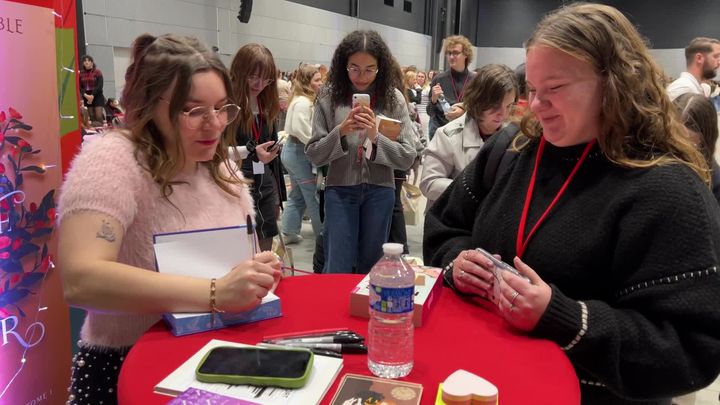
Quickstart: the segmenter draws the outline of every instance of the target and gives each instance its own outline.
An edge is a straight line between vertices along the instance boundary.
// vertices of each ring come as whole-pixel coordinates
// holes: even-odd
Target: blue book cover
[[[163,315],[163,318],[171,330],[171,333],[175,336],[180,336],[212,330],[224,328],[228,326],[254,322],[279,317],[282,315],[280,298],[270,292],[262,301],[260,305],[250,310],[238,313],[216,313],[214,323],[212,313],[167,313]]]

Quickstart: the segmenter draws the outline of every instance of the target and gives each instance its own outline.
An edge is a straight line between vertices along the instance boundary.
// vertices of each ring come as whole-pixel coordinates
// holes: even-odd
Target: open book
[[[154,235],[154,247],[158,272],[210,279],[223,277],[236,265],[252,258],[256,249],[253,231],[246,225],[232,227],[196,230],[161,234]],[[239,313],[224,313],[213,316],[210,312],[200,313],[184,313],[164,314],[163,318],[169,325],[174,336],[179,336],[221,328],[231,325],[252,322],[282,316],[280,299],[273,294],[271,289],[271,293],[264,297],[260,305],[247,311]]]
[[[380,114],[379,113],[376,117],[378,132],[392,140],[397,141],[401,131],[401,121],[396,119],[390,118]]]
[[[236,398],[267,405],[314,404],[319,404],[341,369],[343,364],[342,359],[318,355],[315,356],[310,377],[306,385],[298,389],[288,389],[272,387],[261,387],[246,385],[231,385],[219,383],[205,383],[195,380],[195,370],[205,354],[214,347],[223,346],[250,346],[244,344],[213,339],[177,369],[156,385],[154,391],[160,394],[175,396],[179,395],[189,388],[196,388],[230,397]]]

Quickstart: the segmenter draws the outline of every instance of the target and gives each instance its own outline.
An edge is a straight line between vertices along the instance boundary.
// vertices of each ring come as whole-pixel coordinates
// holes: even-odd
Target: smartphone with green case
[[[209,383],[222,383],[236,385],[276,386],[286,388],[299,388],[304,386],[308,381],[312,368],[314,357],[313,353],[309,350],[301,348],[290,348],[286,349],[272,348],[244,347],[221,346],[211,349],[201,360],[196,370],[196,377],[198,381]]]

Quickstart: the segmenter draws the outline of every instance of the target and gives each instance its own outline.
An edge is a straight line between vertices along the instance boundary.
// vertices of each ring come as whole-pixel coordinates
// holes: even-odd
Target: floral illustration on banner
[[[23,187],[25,175],[42,175],[46,169],[44,165],[25,162],[36,160],[42,150],[36,149],[21,135],[29,135],[33,127],[22,121],[23,115],[11,107],[6,111],[0,111],[0,156],[7,158],[0,162],[0,318],[12,315],[27,316],[18,304],[29,295],[34,294],[33,287],[43,279],[49,269],[53,267],[52,258],[48,253],[47,239],[54,229],[56,213],[53,188],[47,192],[38,205],[34,202],[27,203]]]

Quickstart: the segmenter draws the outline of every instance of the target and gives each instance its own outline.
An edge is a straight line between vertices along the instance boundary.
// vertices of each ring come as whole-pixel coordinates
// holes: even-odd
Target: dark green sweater
[[[576,345],[566,352],[580,378],[583,404],[669,404],[671,397],[697,390],[710,384],[720,372],[720,278],[717,273],[720,254],[720,210],[710,191],[690,169],[679,164],[643,169],[627,169],[609,162],[596,145],[563,196],[528,245],[523,258],[552,288],[552,297],[548,307],[531,335],[552,340],[562,347],[569,345],[581,329],[581,301],[587,308],[587,332]],[[482,186],[482,175],[493,141],[492,137],[487,145],[433,206],[426,218],[423,248],[426,264],[447,267],[461,250],[480,246],[512,263],[519,221],[537,150],[537,140],[523,150],[489,192]],[[586,145],[558,148],[548,143],[541,161],[525,234],[536,222],[569,174]]]

